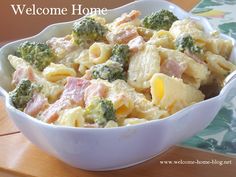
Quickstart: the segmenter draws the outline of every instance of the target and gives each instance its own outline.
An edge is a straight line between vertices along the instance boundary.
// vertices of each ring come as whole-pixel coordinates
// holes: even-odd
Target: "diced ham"
[[[125,44],[129,42],[131,40],[138,36],[138,34],[136,30],[134,29],[125,29],[127,30],[122,30],[121,32],[116,35],[116,41],[119,43],[125,43]]]
[[[88,105],[92,98],[96,97],[103,98],[106,96],[108,89],[108,88],[105,84],[101,83],[92,83],[92,84],[88,86],[85,90],[84,97],[85,105]]]
[[[34,81],[35,79],[34,73],[32,67],[30,66],[26,67],[21,67],[17,68],[13,75],[13,78],[12,83],[16,85],[23,79],[27,79],[31,81]]]
[[[84,105],[84,92],[86,88],[90,85],[90,81],[87,80],[74,77],[69,77],[67,80],[67,84],[65,85],[65,89],[63,93],[62,94],[61,98],[65,99],[69,99],[75,104],[83,107]]]
[[[56,37],[51,38],[51,39],[46,42],[48,46],[49,45],[50,46],[56,55],[61,56],[61,55],[64,56],[64,55],[69,53],[77,48],[76,44],[75,46],[74,44],[71,40],[71,36],[70,35],[66,35],[68,36],[58,38]]]
[[[133,52],[137,52],[139,50],[144,46],[145,42],[143,38],[144,37],[138,36],[137,37],[133,39],[128,42],[129,49]]]
[[[188,50],[185,50],[184,53],[191,58],[197,62],[201,64],[205,64],[198,56],[192,53]]]
[[[116,33],[110,32],[108,33],[106,37],[109,42],[111,43],[115,43],[126,44],[131,40],[137,37],[138,35],[138,33],[136,29],[133,29],[129,28],[127,29],[123,29]]]
[[[58,100],[54,103],[49,106],[48,109],[45,110],[40,116],[43,121],[48,123],[52,123],[57,120],[59,116],[59,112],[67,108],[73,107],[72,106],[71,100],[67,99],[60,99]]]
[[[161,66],[161,72],[167,75],[172,77],[173,76],[179,78],[181,78],[182,75],[185,70],[186,70],[187,66],[185,63],[178,63],[177,61],[173,60],[166,60]]]
[[[56,102],[49,106],[49,108],[42,113],[40,117],[41,117],[43,121],[50,123],[51,123],[57,120],[59,116],[59,112],[67,108],[70,108],[75,106],[79,106],[83,107],[84,105],[84,93],[86,88],[90,85],[90,81],[84,79],[73,77],[68,77],[67,79],[67,83],[65,86],[65,88],[59,100],[56,101]]]
[[[25,113],[30,115],[34,117],[40,112],[44,110],[48,105],[48,101],[46,97],[45,99],[45,96],[39,93],[34,93],[32,98],[27,104],[24,110]]]
[[[129,14],[125,13],[120,16],[122,17],[117,17],[119,18],[115,19],[114,24],[115,22],[116,26],[120,26],[118,25],[129,22],[134,20],[138,18],[141,14],[140,12],[136,10],[132,10]]]

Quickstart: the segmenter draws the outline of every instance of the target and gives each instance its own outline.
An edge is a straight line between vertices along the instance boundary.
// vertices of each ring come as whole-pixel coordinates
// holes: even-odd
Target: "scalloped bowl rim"
[[[74,127],[58,125],[50,124],[46,123],[31,116],[21,111],[20,111],[13,106],[11,104],[7,91],[0,86],[0,97],[1,95],[5,97],[5,104],[8,109],[14,111],[22,117],[29,119],[37,124],[41,124],[42,126],[47,127],[59,129],[75,130],[86,131],[107,131],[112,129],[113,130],[119,130],[127,128],[127,126],[116,127],[108,128],[92,128]],[[208,32],[215,31],[214,29],[206,18],[198,16],[192,15],[173,3],[162,0],[158,0],[158,2],[154,0],[138,0],[140,1],[135,1],[119,7],[113,9],[109,9],[107,12],[108,14],[112,12],[116,12],[121,10],[125,10],[127,7],[138,4],[143,2],[147,3],[156,3],[167,4],[172,9],[176,9],[182,13],[181,15],[183,15],[196,20],[199,20],[201,24],[205,24],[209,28]],[[175,113],[165,118],[161,119],[155,119],[142,123],[133,125],[129,125],[134,128],[136,127],[147,126],[150,124],[169,120],[178,118],[181,119],[181,116],[177,116],[175,115],[180,114],[191,110],[198,106],[198,105],[203,103],[212,101],[214,99],[218,99],[220,100],[226,97],[226,95],[231,88],[233,84],[226,84],[228,85],[224,86],[220,92],[220,94],[214,97],[194,104],[186,107]],[[42,31],[35,35],[14,41],[7,44],[0,48],[0,59],[2,59],[2,53],[5,49],[6,48],[11,48],[12,45],[16,45],[18,43],[28,40],[32,40],[41,36],[45,33],[52,28],[56,27],[61,25],[72,24],[76,21],[83,19],[85,16],[75,20],[65,22],[55,23],[48,26],[43,29]],[[235,40],[231,37],[227,35],[223,34],[220,34],[221,37],[229,39],[233,42],[233,52],[231,53],[236,53]],[[232,54],[231,54],[231,60],[232,58]]]

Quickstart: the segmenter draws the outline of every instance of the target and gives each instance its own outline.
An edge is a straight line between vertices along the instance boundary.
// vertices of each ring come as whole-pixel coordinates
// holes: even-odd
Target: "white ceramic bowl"
[[[202,130],[213,120],[223,103],[227,94],[231,89],[236,88],[236,78],[224,87],[218,96],[201,102],[188,107],[167,118],[148,122],[142,124],[125,127],[103,129],[95,128],[76,128],[50,125],[35,119],[16,109],[11,104],[7,92],[10,88],[11,76],[13,70],[7,59],[8,54],[12,54],[20,43],[27,40],[34,41],[44,41],[53,36],[63,36],[71,32],[72,22],[66,22],[52,25],[48,27],[36,36],[10,43],[0,49],[0,55],[0,90],[1,95],[5,97],[5,101],[8,114],[22,133],[33,143],[45,151],[72,166],[88,170],[93,170],[97,171],[123,168],[137,164],[153,157],[168,149],[169,147],[190,137]],[[175,5],[165,1],[147,0],[132,3],[116,9],[110,10],[106,16],[107,20],[112,20],[123,13],[136,9],[141,11],[143,16],[161,9],[167,9],[173,11],[180,19],[189,17],[202,23],[206,31],[210,32],[213,30],[210,24],[204,18],[192,16],[180,8]],[[234,46],[231,58],[236,58],[236,50]],[[225,38],[233,39],[224,35],[221,36]]]

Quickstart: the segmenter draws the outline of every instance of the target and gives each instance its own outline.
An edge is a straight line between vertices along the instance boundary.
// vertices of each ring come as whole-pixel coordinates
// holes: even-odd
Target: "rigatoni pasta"
[[[112,49],[111,45],[108,44],[95,42],[94,44],[89,47],[89,60],[94,64],[100,64],[105,62],[109,59],[111,55],[111,51]]]
[[[141,50],[132,56],[130,59],[129,67],[128,72],[128,77],[127,82],[136,89],[138,90],[142,90],[146,89],[150,87],[150,83],[149,82],[153,74],[159,72],[160,70],[160,64],[161,60],[157,49],[154,45],[149,45],[147,44],[143,50]]]

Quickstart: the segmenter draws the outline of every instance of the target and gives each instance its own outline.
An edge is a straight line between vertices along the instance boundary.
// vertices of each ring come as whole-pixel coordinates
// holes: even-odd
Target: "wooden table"
[[[110,176],[117,177],[123,176],[146,177],[155,177],[159,176],[168,177],[235,177],[236,159],[217,154],[186,148],[175,146],[163,154],[144,163],[126,169],[107,172],[89,172],[71,167],[53,157],[48,155],[33,145],[20,133],[7,116],[3,102],[1,99],[0,104],[0,177],[25,176],[52,177],[73,177],[77,176],[86,177],[106,177]],[[162,161],[176,161],[180,162],[183,161],[191,161],[195,160],[204,161],[209,161],[213,160],[218,161],[227,161],[232,164],[219,166],[220,165],[199,165],[177,164],[173,165],[161,164]],[[190,0],[186,1],[180,0],[171,0],[186,10],[190,10],[199,0]],[[128,0],[121,0],[118,2],[99,1],[101,7],[105,5],[110,8],[125,4]],[[20,35],[17,37],[21,37],[27,34],[26,30],[24,35]],[[36,26],[39,32],[41,30],[39,26]],[[54,22],[52,18],[50,23]],[[45,3],[47,1],[40,0]],[[36,30],[35,28],[31,30]],[[10,38],[6,40],[12,39]]]

